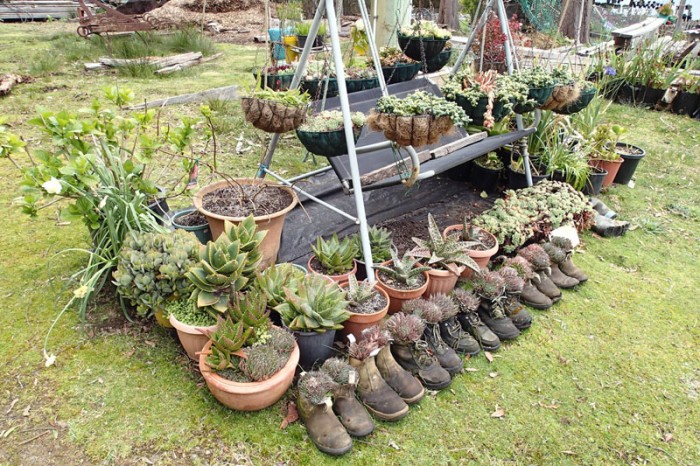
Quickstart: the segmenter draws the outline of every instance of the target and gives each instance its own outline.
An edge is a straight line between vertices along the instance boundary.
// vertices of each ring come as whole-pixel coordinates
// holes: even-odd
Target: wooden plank
[[[170,97],[164,99],[160,99],[129,107],[130,110],[140,110],[146,108],[152,108],[185,103],[198,102],[209,100],[236,100],[238,97],[237,90],[237,86],[233,85],[211,89],[199,92]]]
[[[161,68],[199,59],[203,56],[201,52],[190,52],[182,54],[174,55],[166,57],[148,57],[133,59],[119,59],[107,57],[100,57],[98,61],[103,65],[115,67],[146,63],[150,65],[156,66]]]
[[[159,69],[154,73],[158,74],[167,74],[200,64],[215,60],[224,55],[220,52],[211,56],[189,61],[169,66]]]
[[[430,153],[432,159],[436,159],[450,154],[458,150],[478,142],[484,139],[488,136],[487,132],[484,131],[476,133],[448,144],[444,145],[432,150]]]

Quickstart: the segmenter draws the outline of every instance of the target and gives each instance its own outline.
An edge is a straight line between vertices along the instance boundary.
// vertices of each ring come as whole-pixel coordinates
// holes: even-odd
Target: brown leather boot
[[[524,304],[533,308],[542,310],[549,309],[553,304],[552,300],[547,296],[541,292],[534,286],[530,280],[527,280],[520,295],[520,301]]]
[[[358,370],[359,378],[357,389],[361,400],[371,414],[381,420],[388,421],[396,421],[402,418],[408,413],[409,407],[393,389],[384,381],[377,368],[374,355],[361,361],[354,358],[350,358],[350,364]]]
[[[551,271],[549,277],[556,286],[561,289],[569,289],[573,288],[579,284],[579,280],[573,277],[571,277],[563,273],[560,269],[560,264],[555,263],[553,262],[551,266]]]
[[[352,449],[353,443],[351,438],[346,430],[338,419],[329,405],[325,403],[317,404],[313,404],[300,393],[297,399],[297,406],[299,414],[306,427],[309,437],[319,450],[330,455],[339,456],[344,454]]]
[[[450,375],[440,364],[435,357],[428,352],[428,346],[426,342],[419,340],[414,342],[406,343],[393,342],[391,345],[392,354],[399,365],[417,377],[426,388],[433,390],[441,390],[450,385],[452,380]]]
[[[380,350],[376,358],[376,365],[382,377],[389,386],[408,404],[413,404],[418,402],[425,396],[425,390],[419,380],[401,367],[394,358],[391,352],[389,343]]]
[[[560,270],[566,275],[570,277],[574,278],[580,282],[578,283],[583,283],[588,280],[588,276],[584,272],[574,265],[571,258],[571,254],[567,254],[566,260],[562,262],[559,266]]]
[[[347,384],[339,385],[333,392],[333,410],[338,416],[342,424],[350,435],[356,437],[363,437],[368,435],[373,432],[374,428],[373,420],[361,403],[357,399],[355,395],[355,385]]]
[[[544,271],[540,271],[542,272],[538,272],[539,280],[535,282],[536,288],[551,299],[554,304],[561,300],[561,292]]]
[[[519,300],[520,293],[506,293],[506,298],[503,304],[504,310],[506,314],[511,320],[517,329],[521,331],[528,329],[532,323],[532,318],[529,312],[527,311]]]

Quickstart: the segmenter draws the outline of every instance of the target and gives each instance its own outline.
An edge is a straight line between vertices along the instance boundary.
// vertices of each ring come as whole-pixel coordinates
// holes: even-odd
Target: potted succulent
[[[310,245],[314,254],[309,258],[308,265],[308,270],[313,273],[324,275],[333,281],[339,283],[347,281],[349,276],[354,275],[357,269],[357,265],[355,258],[357,252],[356,245],[351,237],[346,237],[340,240],[335,232],[328,240],[324,240],[321,236],[317,237],[315,245]]]
[[[342,324],[347,320],[350,315],[347,309],[348,304],[345,298],[345,294],[338,285],[317,274],[309,274],[300,281],[296,290],[286,289],[284,302],[274,308],[280,314],[283,323],[288,329],[292,330],[300,348],[300,365],[305,370],[311,369],[315,364],[323,362],[332,355],[332,347],[336,331],[343,328]]]
[[[301,90],[306,92],[315,100],[321,100],[324,96],[328,98],[337,96],[339,91],[334,67],[329,66],[328,62],[316,61],[312,61],[307,66],[307,73],[300,85]],[[374,88],[378,87],[379,84],[376,71],[364,62],[359,62],[346,67],[344,71],[347,92],[352,93]]]
[[[135,234],[127,237],[120,251],[116,270],[112,273],[120,298],[129,301],[136,309],[137,314],[141,317],[155,316],[160,324],[170,326],[163,309],[166,303],[188,297],[193,289],[186,277],[187,270],[197,262],[197,244],[191,236],[181,231],[177,231],[173,234],[167,233],[149,233]]]
[[[283,133],[293,130],[303,123],[307,115],[308,103],[310,99],[309,95],[297,89],[281,90],[277,91],[270,89],[256,89],[252,95],[241,99],[242,107],[246,120],[257,128],[270,133]]]
[[[496,152],[490,152],[474,160],[469,176],[469,181],[479,190],[490,190],[496,187],[496,185],[504,168],[504,164]]]
[[[296,206],[298,198],[293,189],[266,180],[241,178],[241,179],[228,178],[204,187],[194,195],[193,204],[207,219],[214,241],[223,233],[227,221],[238,225],[249,216],[253,217],[257,230],[267,232],[261,245],[263,257],[262,268],[267,267],[276,261],[286,214]]]
[[[276,264],[256,274],[255,282],[255,286],[266,294],[267,300],[267,306],[270,311],[270,318],[274,325],[282,326],[281,316],[273,309],[285,300],[285,289],[295,291],[300,281],[305,277],[306,273],[303,268],[289,263]]]
[[[379,265],[375,267],[375,275],[379,287],[383,289],[389,297],[389,307],[388,311],[392,314],[400,311],[404,302],[421,297],[426,291],[428,287],[430,278],[427,272],[432,268],[420,265],[419,260],[408,253],[399,258],[396,248],[392,248],[391,253],[391,261],[383,265]]]
[[[266,408],[278,401],[292,384],[300,352],[292,334],[280,328],[272,326],[267,315],[265,294],[259,290],[253,289],[246,293],[232,293],[230,305],[225,313],[219,316],[217,325],[212,329],[203,330],[210,340],[199,354],[199,368],[211,393],[219,402],[232,409],[243,411],[254,411]]]
[[[296,32],[298,44],[298,47],[302,48],[304,47],[312,25],[312,21],[308,20],[309,21],[303,21],[296,24]],[[322,22],[319,26],[316,37],[313,44],[313,47],[320,47],[324,45],[324,37],[326,33],[326,26]]]
[[[346,294],[346,299],[348,303],[347,309],[350,314],[348,318],[343,324],[343,328],[340,332],[344,339],[350,334],[354,335],[355,340],[359,340],[363,330],[378,324],[387,314],[389,306],[389,297],[383,289],[366,280],[358,281],[355,276],[351,275],[347,284],[343,284]]]
[[[436,23],[432,21],[419,20],[412,23],[410,26],[401,28],[398,33],[398,38],[399,46],[407,56],[417,61],[426,61],[432,59],[440,53],[449,39],[451,38],[451,34],[449,30],[438,27]]]
[[[174,301],[171,301],[165,304],[164,312],[168,317],[170,324],[176,329],[178,338],[186,353],[190,359],[197,361],[198,359],[197,353],[201,351],[209,340],[204,332],[213,331],[217,323],[217,319],[205,311],[197,307],[193,301],[188,297]]]
[[[334,157],[346,154],[348,152],[344,129],[344,122],[342,112],[335,110],[331,111],[323,111],[308,118],[296,131],[297,136],[306,149],[313,154],[329,157]],[[354,112],[351,115],[355,143],[358,140],[365,122],[366,118],[364,114],[360,112]]]
[[[370,226],[368,230],[369,241],[372,254],[373,264],[375,266],[383,263],[391,259],[392,247],[393,247],[392,234],[388,229],[374,226]],[[352,235],[353,241],[355,241],[357,252],[355,258],[358,265],[357,270],[355,274],[358,280],[364,280],[366,278],[366,270],[363,253],[360,235],[357,233]]]
[[[425,294],[429,296],[440,293],[445,294],[451,293],[465,266],[478,272],[479,267],[469,255],[467,251],[477,243],[469,241],[462,241],[458,235],[443,237],[432,215],[428,213],[428,240],[417,238],[412,238],[416,245],[410,252],[415,257],[424,259],[426,264],[432,268],[427,272],[430,278],[428,287]]]
[[[258,84],[258,87],[270,89],[274,91],[281,91],[288,90],[290,86],[296,70],[296,65],[292,63],[290,64],[277,64],[260,69],[253,69],[253,74]]]
[[[593,133],[592,138],[588,143],[588,153],[591,165],[606,170],[608,173],[603,182],[603,187],[610,186],[613,182],[624,160],[616,151],[616,147],[619,137],[626,132],[626,129],[618,125],[609,124],[604,124],[598,125]]]
[[[528,86],[527,103],[523,104],[519,104],[514,107],[514,112],[519,113],[525,113],[533,110],[545,104],[551,95],[556,84],[556,80],[552,73],[540,66],[532,66],[534,67],[518,70],[513,75],[513,79],[518,82]]]
[[[205,244],[212,239],[211,231],[209,225],[205,216],[194,207],[190,207],[185,209],[175,212],[170,220],[173,228],[182,230],[193,233],[201,244]]]
[[[452,234],[457,237],[459,241],[469,244],[466,248],[467,255],[472,258],[479,269],[486,267],[491,257],[495,255],[499,248],[499,244],[495,236],[484,229],[474,225],[470,225],[466,216],[462,224],[458,224],[449,226],[443,231],[443,236],[446,238]],[[474,269],[466,267],[461,274],[461,278],[470,278],[473,274]]]
[[[393,47],[382,47],[379,52],[380,63],[385,81],[387,85],[402,82],[409,81],[415,77],[420,70],[421,63],[406,56],[400,49]],[[368,57],[368,66],[374,66],[374,62]]]
[[[454,126],[466,127],[470,120],[459,106],[440,97],[421,91],[416,91],[403,98],[392,96],[381,96],[367,121],[374,131],[383,131],[385,137],[401,146],[412,146],[416,148],[437,142],[441,136],[450,132]]]
[[[447,41],[441,52],[431,59],[427,60],[426,65],[426,72],[431,73],[436,72],[442,69],[449,61],[452,55],[452,42]]]

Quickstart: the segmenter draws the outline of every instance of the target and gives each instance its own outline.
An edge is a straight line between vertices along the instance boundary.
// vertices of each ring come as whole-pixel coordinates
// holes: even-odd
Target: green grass
[[[700,226],[697,213],[700,202],[700,124],[688,118],[613,105],[608,116],[630,128],[626,140],[646,148],[648,155],[639,165],[635,187],[613,186],[601,198],[637,227],[622,238],[603,239],[586,232],[576,263],[591,276],[587,285],[564,293],[564,300],[548,312],[535,312],[534,326],[516,342],[505,346],[490,365],[482,355],[466,363],[471,370],[459,376],[448,390],[426,398],[400,423],[378,423],[375,433],[357,444],[342,462],[364,464],[700,464],[700,322],[695,289],[700,283]],[[88,235],[80,224],[56,226],[56,210],[46,209],[34,220],[22,216],[12,204],[19,180],[8,162],[0,161],[5,174],[0,181],[0,204],[5,220],[0,236],[5,252],[0,267],[0,294],[3,298],[0,346],[2,371],[0,413],[10,412],[0,420],[0,430],[16,429],[0,439],[0,464],[144,463],[144,458],[158,464],[255,463],[330,464],[336,461],[316,451],[299,423],[280,431],[284,402],[258,413],[237,413],[224,408],[213,399],[171,333],[147,323],[126,323],[114,301],[106,298],[93,309],[91,322],[82,333],[76,316],[71,313],[59,322],[49,346],[58,356],[56,367],[44,368],[40,349],[50,322],[68,296],[60,293],[68,275],[82,265],[84,257],[55,254],[64,248],[88,245]],[[112,75],[83,73],[77,65],[64,61],[59,72],[15,88],[0,104],[11,125],[33,145],[41,140],[35,129],[26,124],[38,104],[50,110],[87,106],[105,85],[129,85],[139,98],[152,99],[236,83],[249,84],[257,49],[218,44],[225,57],[169,79],[128,79]],[[263,147],[240,156],[233,153],[238,135],[255,142],[260,133],[244,122],[237,104],[213,104],[220,127],[221,163],[230,175],[252,175]],[[18,58],[18,50],[40,52],[50,46],[49,37],[72,28],[69,24],[55,23],[43,25],[0,25],[0,71],[14,71],[29,64]],[[295,139],[286,139],[275,166],[291,174],[310,169]],[[170,122],[177,114],[196,115],[199,104],[165,108],[160,118]],[[497,405],[507,412],[502,419],[490,418]]]

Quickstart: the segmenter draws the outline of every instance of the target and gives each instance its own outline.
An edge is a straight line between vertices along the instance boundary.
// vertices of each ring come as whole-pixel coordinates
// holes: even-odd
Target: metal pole
[[[375,282],[371,248],[369,240],[368,226],[365,211],[355,145],[348,94],[344,77],[344,69],[341,49],[334,8],[333,0],[325,0],[332,47],[333,57],[335,64],[339,95],[344,125],[344,130],[348,151],[354,196],[359,224],[359,230],[368,281]]]
[[[377,73],[377,78],[383,95],[388,97],[388,92],[387,87],[382,70],[379,56],[376,43],[375,42],[375,32],[373,28],[370,24],[369,19],[364,0],[358,0],[359,7],[361,12],[362,19],[365,26],[365,32],[370,49],[371,56],[373,61],[374,67]],[[376,5],[376,0],[374,4]]]

